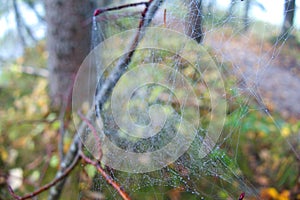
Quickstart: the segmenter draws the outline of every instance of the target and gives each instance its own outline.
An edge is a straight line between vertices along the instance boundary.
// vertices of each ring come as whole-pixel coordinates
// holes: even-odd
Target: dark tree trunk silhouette
[[[66,1],[60,0],[44,0],[45,5],[47,28],[47,46],[49,55],[48,60],[48,68],[50,73],[49,78],[49,93],[51,100],[51,104],[53,108],[57,108],[61,107],[63,102],[70,102],[70,98],[72,89],[72,85],[77,71],[85,57],[89,53],[90,47],[90,26],[85,23],[88,18],[92,16],[92,10],[95,6],[92,0],[85,1],[79,0],[70,0]]]
[[[295,9],[295,0],[285,0],[284,9],[284,19],[281,32],[281,35],[285,38],[289,36],[291,29],[292,28],[294,23]]]
[[[186,22],[186,34],[195,40],[200,44],[203,38],[202,21],[202,0],[190,0],[188,3],[188,10],[189,8],[188,18]]]

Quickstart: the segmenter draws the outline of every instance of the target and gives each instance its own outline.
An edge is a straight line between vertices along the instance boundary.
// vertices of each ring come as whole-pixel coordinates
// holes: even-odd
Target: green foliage
[[[35,77],[21,73],[21,66],[28,65],[43,69],[46,65],[47,54],[44,48],[45,44],[42,42],[35,47],[26,50],[24,57],[20,58],[2,70],[0,76],[0,114],[1,118],[0,125],[0,171],[8,175],[10,169],[21,168],[24,178],[33,185],[23,183],[16,191],[20,194],[33,190],[36,182],[41,185],[52,180],[60,161],[57,148],[58,134],[61,124],[56,113],[51,112],[49,108],[49,99],[47,93],[47,82],[45,78]],[[277,114],[271,116],[267,115],[248,97],[240,96],[239,91],[233,85],[237,80],[232,76],[226,73],[228,63],[217,63],[223,67],[226,78],[226,90],[229,101],[228,114],[223,136],[220,140],[226,138],[225,142],[220,142],[221,148],[214,149],[208,157],[211,161],[210,166],[217,162],[222,164],[222,170],[231,170],[234,174],[243,175],[256,184],[257,187],[274,187],[279,191],[285,189],[291,190],[296,184],[296,179],[299,175],[299,162],[291,150],[299,151],[297,139],[300,129],[300,122],[289,122],[283,119]],[[169,199],[177,197],[183,199],[200,199],[197,195],[182,189],[183,180],[193,179],[194,187],[210,190],[210,184],[221,185],[214,197],[224,199],[230,197],[224,189],[236,186],[236,181],[226,185],[211,174],[202,174],[209,179],[202,179],[201,169],[204,159],[192,165],[199,167],[199,171],[189,173],[189,169],[184,167],[179,161],[167,167],[168,172],[159,173],[155,172],[151,173],[151,180],[147,184],[147,174],[139,174],[134,177],[122,172],[110,172],[119,179],[116,180],[126,188],[130,182],[133,199]],[[93,187],[98,188],[110,199],[115,199],[112,189],[101,177],[96,176],[94,183],[90,183],[97,171],[92,166],[80,167],[79,175],[82,181],[79,189],[89,190]],[[169,53],[162,51],[158,52],[154,55],[148,50],[137,52],[130,67],[134,67],[137,63],[159,61],[167,65],[173,64],[174,58]],[[199,88],[198,95],[203,95],[201,106],[202,125],[207,127],[209,107],[205,107],[209,102],[206,97],[209,96],[208,92],[201,92]],[[182,73],[188,76],[191,81],[197,80],[198,76],[193,76],[194,71],[184,60],[180,60],[179,67]],[[132,23],[132,18],[120,18],[114,23],[122,25],[124,29],[135,28],[137,23]],[[153,90],[149,99],[154,104],[160,102],[155,102],[163,89],[159,87]],[[68,148],[75,130],[70,125],[66,128],[71,134],[65,138],[65,152]],[[66,186],[75,190],[74,198],[78,196],[77,188],[78,174]],[[122,30],[111,25],[106,31],[109,36]],[[0,184],[0,198],[6,199],[7,195],[6,188]],[[189,156],[196,152],[199,147],[197,142],[189,151],[193,152]],[[168,184],[174,186],[159,185],[159,180],[165,178]],[[66,189],[65,195],[70,199],[71,190]],[[285,50],[284,54],[290,55],[291,50]],[[206,23],[215,26],[215,22],[206,21]],[[297,59],[297,50],[291,56]],[[221,18],[215,17],[210,20],[218,20]],[[42,199],[46,198],[46,194],[42,194]],[[209,50],[212,56],[214,54],[213,50]],[[268,193],[275,193],[271,189]],[[200,135],[206,134],[199,131]],[[175,43],[178,41],[166,41]],[[187,157],[184,161],[190,161]]]
[[[255,110],[250,110],[248,105],[246,105],[233,112],[228,117],[226,128],[230,132],[232,140],[230,145],[236,145],[237,161],[244,174],[251,180],[259,185],[270,186],[280,189],[291,189],[295,185],[300,172],[298,170],[297,158],[294,153],[291,153],[291,148],[297,151],[297,147],[292,142],[291,138],[294,138],[300,129],[299,123],[287,123],[277,115],[269,116],[263,112]]]

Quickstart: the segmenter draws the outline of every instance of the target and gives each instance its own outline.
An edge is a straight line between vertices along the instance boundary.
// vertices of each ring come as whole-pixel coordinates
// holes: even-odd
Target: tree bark
[[[285,0],[284,9],[284,19],[282,27],[281,36],[283,36],[285,38],[289,36],[291,29],[292,28],[294,23],[295,9],[295,0]]]
[[[49,55],[48,59],[49,79],[49,93],[51,100],[51,104],[53,108],[57,108],[61,107],[64,101],[71,101],[71,94],[73,82],[77,71],[85,57],[89,53],[90,47],[90,26],[84,25],[85,20],[92,16],[92,10],[95,6],[92,0],[85,1],[79,0],[70,0],[66,1],[62,0],[44,0],[45,5],[47,28],[47,46]]]
[[[188,7],[189,9],[188,18],[186,22],[186,30],[188,31],[185,33],[199,43],[201,43],[203,38],[202,21],[202,0],[190,0],[189,3]]]

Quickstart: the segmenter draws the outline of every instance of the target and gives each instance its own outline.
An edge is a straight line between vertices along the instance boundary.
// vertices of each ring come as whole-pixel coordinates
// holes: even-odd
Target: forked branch
[[[130,200],[130,198],[129,196],[116,181],[114,181],[112,177],[106,173],[104,169],[101,166],[100,162],[96,162],[87,157],[81,152],[81,154],[80,154],[83,160],[87,163],[93,165],[106,181],[109,184],[115,189],[124,200]]]
[[[41,187],[35,191],[31,193],[25,195],[21,197],[14,193],[13,189],[8,185],[8,189],[12,197],[18,200],[23,200],[27,199],[32,198],[43,192],[48,190],[48,189],[56,184],[60,181],[66,178],[75,167],[77,164],[79,160],[79,155],[78,153],[73,162],[61,175],[54,179],[49,183]]]
[[[120,59],[117,65],[103,84],[97,88],[97,94],[95,99],[96,101],[96,114],[99,115],[103,104],[107,101],[108,95],[112,90],[119,79],[125,72],[126,68],[129,64],[136,48],[143,37],[146,29],[149,25],[153,18],[160,5],[165,1],[163,0],[149,0],[146,5],[146,7],[142,13],[137,33],[134,37],[132,42],[129,48],[129,53],[124,54]],[[70,149],[62,161],[60,170],[57,172],[57,176],[63,172],[65,168],[71,164],[79,150],[77,144],[80,143],[80,136],[85,130],[86,126],[86,122],[82,122],[77,133],[74,138]],[[48,200],[54,200],[59,199],[60,194],[62,189],[64,185],[65,179],[64,179],[50,189],[50,194]],[[89,121],[93,115],[94,111],[90,111],[86,117]]]
[[[159,7],[164,1],[165,0],[150,0],[143,12],[141,14],[141,19],[139,23],[138,30],[131,43],[126,53],[123,54],[123,55],[118,61],[117,65],[113,70],[105,81],[105,82],[100,85],[97,85],[95,101],[96,105],[95,106],[97,116],[100,116],[100,113],[103,105],[106,101],[109,95],[117,82],[120,78],[126,71],[127,67],[130,63],[136,49],[139,43],[143,37],[147,28],[151,22],[155,14]]]
[[[114,181],[112,177],[106,173],[104,169],[101,167],[100,163],[92,160],[85,156],[83,152],[81,150],[80,152],[76,157],[73,163],[58,177],[53,180],[49,183],[41,187],[35,191],[31,193],[27,194],[23,196],[18,196],[8,184],[8,189],[12,197],[17,200],[24,200],[35,197],[36,196],[46,191],[51,187],[58,183],[60,181],[66,178],[75,167],[77,164],[79,160],[79,158],[82,158],[85,163],[93,165],[97,170],[110,185],[115,188],[115,189],[120,195],[124,200],[130,200],[129,196],[116,181]]]

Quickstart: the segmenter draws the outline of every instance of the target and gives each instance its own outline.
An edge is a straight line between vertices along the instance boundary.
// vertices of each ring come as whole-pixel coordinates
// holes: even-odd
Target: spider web
[[[156,49],[143,49],[136,52],[128,69],[131,70],[135,64],[160,63],[170,65],[175,71],[174,78],[178,73],[183,74],[195,89],[200,103],[200,124],[197,128],[197,133],[189,149],[174,162],[158,170],[141,173],[132,173],[120,171],[106,167],[113,179],[118,182],[133,199],[176,199],[176,195],[179,199],[237,199],[241,193],[245,192],[247,197],[259,199],[258,190],[252,182],[251,178],[247,177],[240,166],[239,159],[241,129],[244,117],[254,112],[262,113],[267,118],[271,118],[279,133],[280,123],[273,118],[266,101],[261,95],[264,76],[269,73],[273,61],[280,53],[281,48],[286,42],[278,36],[274,45],[266,53],[263,48],[269,34],[274,34],[274,28],[266,23],[258,22],[262,24],[259,47],[260,51],[255,53],[247,48],[239,49],[243,45],[250,45],[252,34],[244,31],[244,22],[245,18],[241,16],[244,2],[237,1],[233,13],[229,16],[225,13],[220,14],[216,7],[212,10],[206,10],[208,2],[204,1],[202,16],[204,23],[204,34],[203,45],[207,50],[222,74],[222,78],[225,83],[225,91],[223,95],[226,99],[228,108],[228,115],[221,135],[217,144],[205,158],[199,158],[199,149],[203,142],[203,138],[207,133],[212,113],[211,92],[201,73],[193,68],[187,60],[180,56],[180,52],[168,52]],[[111,107],[111,97],[104,106],[101,114],[105,135],[116,145],[126,150],[140,153],[157,150],[167,144],[170,137],[174,137],[176,125],[181,118],[182,107],[193,108],[193,102],[186,98],[182,105],[178,105],[180,101],[172,92],[178,85],[178,81],[173,81],[173,86],[169,88],[153,84],[139,87],[131,97],[128,111],[133,122],[141,126],[146,125],[150,122],[148,107],[159,104],[164,108],[170,108],[175,111],[173,121],[166,121],[159,134],[147,139],[136,140],[123,135],[114,119]],[[110,12],[99,17],[97,24],[93,23],[92,40],[92,48],[95,48],[100,41],[123,32],[137,27],[143,7],[139,7]],[[169,0],[164,3],[155,16],[151,26],[170,29],[186,34],[186,27],[192,25],[187,22],[189,1],[173,1]],[[101,176],[96,174],[92,182],[88,183],[82,179],[82,184],[96,193],[104,195],[106,199],[120,199],[118,194]],[[89,64],[97,66],[97,73],[102,70],[101,61],[106,55],[101,54],[101,58],[93,54],[94,61]],[[111,62],[99,80],[104,80],[118,62],[116,60]],[[238,46],[235,37],[243,38],[244,43]],[[257,21],[250,18],[250,32]],[[298,158],[299,155],[287,139],[287,144],[294,152]],[[81,198],[89,198],[83,190]],[[177,41],[169,40],[170,44]],[[154,36],[153,40],[160,40]]]

